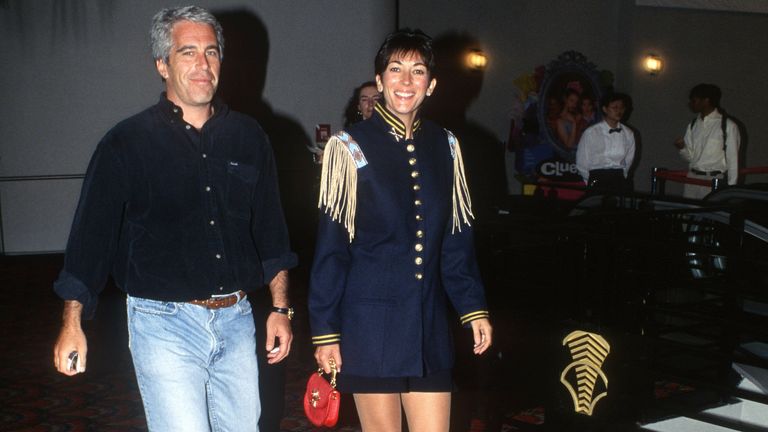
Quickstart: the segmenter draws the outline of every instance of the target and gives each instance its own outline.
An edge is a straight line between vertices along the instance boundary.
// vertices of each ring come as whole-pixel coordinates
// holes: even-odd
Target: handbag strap
[[[335,359],[331,357],[329,360],[329,364],[331,369],[331,376],[330,383],[331,387],[335,389],[336,387],[336,377],[337,373]],[[322,376],[324,372],[323,368],[319,366],[318,371],[318,375]]]

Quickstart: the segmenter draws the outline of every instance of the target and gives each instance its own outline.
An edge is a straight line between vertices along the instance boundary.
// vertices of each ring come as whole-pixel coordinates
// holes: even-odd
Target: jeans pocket
[[[177,304],[173,302],[167,302],[145,299],[131,298],[131,306],[136,313],[171,316],[177,314],[179,309]]]
[[[252,314],[252,307],[250,302],[247,298],[247,296],[243,298],[235,305],[235,306],[240,314],[241,315],[248,315]]]

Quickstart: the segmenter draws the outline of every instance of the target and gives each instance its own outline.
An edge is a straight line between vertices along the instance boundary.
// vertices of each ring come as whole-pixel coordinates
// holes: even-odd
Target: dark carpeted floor
[[[0,325],[3,347],[0,354],[0,431],[146,431],[146,426],[127,344],[124,295],[111,285],[102,292],[96,318],[84,323],[89,345],[88,371],[70,378],[57,373],[53,368],[52,348],[59,329],[61,314],[61,301],[50,289],[64,261],[61,254],[0,257],[0,284],[3,288],[3,300],[0,304]],[[480,394],[474,390],[478,381],[486,383],[495,379],[485,372],[477,373],[476,369],[488,371],[492,362],[498,362],[502,354],[497,351],[481,360],[459,355],[458,371],[473,371],[467,375],[458,374],[452,417],[452,430],[478,430],[482,423],[472,417],[481,417],[496,430],[517,430],[527,425],[531,431],[544,420],[542,410],[533,405],[526,410],[526,401],[497,382],[494,386],[498,392]],[[292,275],[293,297],[298,313],[294,322],[295,340],[292,352],[283,369],[261,370],[262,374],[285,374],[284,410],[279,430],[296,432],[313,430],[304,417],[301,402],[306,378],[314,369],[305,310],[306,277],[301,267]],[[357,431],[359,427],[351,395],[344,395],[338,431]],[[472,343],[467,332],[457,334],[457,345]],[[271,398],[282,397],[277,390],[263,397]],[[499,341],[513,334],[500,332]]]
[[[2,349],[0,355],[0,431],[145,431],[146,426],[128,349],[124,323],[125,309],[123,294],[111,285],[102,293],[96,317],[84,324],[89,343],[88,372],[70,378],[57,373],[53,368],[52,348],[59,329],[61,314],[61,302],[51,288],[64,259],[61,254],[0,257],[0,284],[3,288],[3,300],[0,304],[0,327],[2,331]],[[280,430],[297,432],[313,430],[304,417],[301,404],[305,381],[314,368],[304,302],[306,282],[302,270],[298,269],[293,278],[294,302],[299,312],[294,322],[295,340],[292,352],[283,370],[262,370],[262,374],[286,373],[284,416],[280,422]],[[459,391],[454,395],[453,430],[467,430],[480,424],[471,417],[482,416],[489,420],[488,405],[508,398],[484,396],[479,398],[467,385],[467,392]],[[508,425],[517,422],[532,424],[541,423],[542,410],[534,408],[525,412],[521,407],[510,411],[508,417],[491,419],[498,431],[502,421],[507,423],[505,430],[517,430]],[[338,430],[343,431],[360,430],[351,395],[345,395]],[[478,379],[474,373],[463,381]],[[264,397],[280,397],[279,391]],[[472,367],[475,360],[469,359],[468,367]]]

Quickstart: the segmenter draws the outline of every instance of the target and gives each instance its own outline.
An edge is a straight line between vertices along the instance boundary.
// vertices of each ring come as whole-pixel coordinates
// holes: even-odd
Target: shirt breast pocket
[[[233,216],[246,219],[250,218],[250,208],[251,196],[259,178],[259,171],[256,166],[235,161],[228,161],[226,166],[227,178],[227,197],[226,202],[228,212]]]

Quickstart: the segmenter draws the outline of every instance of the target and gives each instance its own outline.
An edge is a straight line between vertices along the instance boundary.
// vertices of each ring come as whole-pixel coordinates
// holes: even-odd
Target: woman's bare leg
[[[405,412],[408,425],[410,431],[427,432],[448,432],[450,423],[451,392],[412,392],[401,394],[402,402]]]
[[[396,393],[392,394],[354,394],[355,403],[363,432],[400,432],[402,423],[401,410],[401,395]]]

